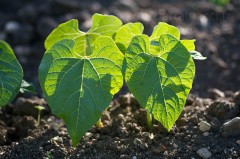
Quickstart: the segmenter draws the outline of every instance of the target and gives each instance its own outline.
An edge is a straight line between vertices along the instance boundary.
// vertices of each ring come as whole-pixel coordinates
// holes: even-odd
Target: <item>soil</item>
[[[115,159],[122,158],[126,159],[137,158],[201,158],[196,151],[202,148],[207,148],[212,155],[211,159],[228,158],[240,158],[240,140],[239,133],[234,135],[232,130],[230,133],[223,130],[223,124],[233,118],[239,116],[240,108],[237,100],[240,96],[235,95],[225,98],[219,98],[215,101],[209,98],[200,98],[193,95],[189,96],[185,107],[181,116],[172,130],[168,133],[159,123],[155,122],[150,130],[147,129],[146,122],[146,112],[139,105],[130,93],[119,97],[118,100],[114,100],[102,116],[103,127],[98,129],[94,126],[87,132],[77,147],[71,147],[70,140],[65,127],[63,121],[52,115],[47,111],[42,114],[41,124],[37,127],[35,118],[27,113],[17,114],[13,113],[14,109],[20,109],[21,104],[27,103],[29,105],[29,99],[19,102],[14,105],[10,105],[3,109],[0,120],[1,127],[0,152],[1,158],[11,159],[20,158],[24,159],[39,158],[108,158]],[[201,122],[207,122],[211,128],[202,133]],[[32,107],[41,100],[38,98],[34,98]]]
[[[38,95],[19,95],[15,101],[0,110],[0,158],[4,159],[63,158],[83,158],[122,159],[192,158],[210,158],[214,159],[227,158],[240,158],[240,98],[239,87],[240,77],[238,73],[240,69],[240,15],[240,0],[232,0],[230,4],[224,7],[219,7],[209,3],[205,0],[187,0],[183,1],[169,0],[146,0],[136,1],[123,0],[109,1],[105,0],[95,1],[83,1],[71,0],[67,2],[63,0],[37,0],[33,1],[25,0],[12,0],[10,5],[8,0],[0,0],[0,38],[10,43],[22,65],[25,73],[25,79],[34,83],[37,88]],[[152,128],[148,130],[146,124],[146,113],[128,91],[126,86],[118,93],[102,116],[103,127],[98,129],[94,126],[87,132],[77,147],[71,147],[70,139],[63,121],[52,114],[46,102],[42,96],[38,81],[37,70],[44,52],[43,42],[46,37],[58,24],[70,19],[75,18],[79,20],[81,29],[85,30],[91,26],[90,19],[94,12],[113,14],[121,18],[124,23],[131,21],[141,21],[145,27],[145,33],[149,34],[158,21],[163,21],[178,26],[184,38],[197,39],[196,46],[198,50],[209,59],[202,61],[196,61],[196,76],[192,90],[182,114],[169,134],[160,124],[155,121]],[[41,121],[39,127],[36,120],[38,112],[33,106],[42,104],[46,109],[41,112]]]

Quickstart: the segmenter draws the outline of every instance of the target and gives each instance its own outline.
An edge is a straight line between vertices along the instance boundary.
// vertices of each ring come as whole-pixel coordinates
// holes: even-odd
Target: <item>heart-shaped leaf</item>
[[[178,38],[169,34],[162,34],[158,39],[158,54],[155,50],[152,54],[150,44],[153,44],[149,37],[145,35],[135,36],[132,40],[127,50],[125,55],[127,64],[127,68],[125,74],[125,78],[128,87],[138,101],[149,113],[153,115],[155,119],[161,122],[165,128],[169,131],[179,116],[185,104],[186,99],[189,92],[192,86],[193,79],[195,74],[195,66],[193,61],[188,51],[181,42]]]
[[[0,41],[0,106],[4,106],[10,102],[18,93],[20,88],[23,77],[23,73],[22,68],[15,56],[12,49],[11,48],[8,44],[2,41]]]
[[[79,30],[78,23],[78,21],[74,19],[59,25],[56,29],[54,29],[50,35],[47,38],[45,42],[45,47],[47,51],[52,45],[53,45],[57,42],[64,39],[71,39],[75,41],[78,45],[76,45],[74,49],[77,54],[82,56],[89,55],[92,53],[93,45],[95,40],[100,36],[107,36],[112,37],[118,29],[122,26],[122,22],[117,17],[110,15],[105,15],[97,14],[98,13],[94,14],[92,18],[92,22],[93,24],[91,29],[87,32],[86,33]]]
[[[141,23],[137,22],[138,23],[129,23],[124,25],[117,31],[115,36],[114,39],[118,47],[121,51],[123,53],[125,53],[128,46],[131,41],[132,38],[137,35],[141,35],[143,32],[144,27],[143,26]]]
[[[87,56],[82,56],[75,52],[75,47],[80,44],[73,40],[67,39],[60,41],[53,45],[45,54],[40,65],[39,70],[40,82],[47,100],[53,112],[60,117],[63,118],[66,123],[67,128],[73,144],[75,146],[84,134],[88,130],[95,124],[100,117],[102,111],[108,107],[112,99],[113,95],[119,91],[123,84],[122,69],[122,65],[124,57],[114,42],[110,37],[103,36],[98,38],[97,38],[93,44],[93,49],[91,55]]]

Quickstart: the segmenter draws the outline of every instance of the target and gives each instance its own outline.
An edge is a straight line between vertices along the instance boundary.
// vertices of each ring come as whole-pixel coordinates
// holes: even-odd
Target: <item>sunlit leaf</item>
[[[178,118],[185,104],[186,99],[189,92],[192,86],[193,79],[195,74],[195,66],[193,60],[190,55],[188,51],[180,41],[176,37],[169,34],[163,34],[158,38],[160,50],[158,53],[152,53],[150,48],[151,40],[150,38],[144,35],[134,37],[131,42],[125,54],[127,63],[127,67],[125,75],[125,79],[128,87],[140,104],[142,106],[157,120],[169,131],[172,127],[175,122]]]
[[[16,95],[18,94],[21,84],[23,76],[23,73],[22,68],[15,56],[13,51],[9,45],[3,41],[0,41],[0,106],[4,106],[13,100]]]

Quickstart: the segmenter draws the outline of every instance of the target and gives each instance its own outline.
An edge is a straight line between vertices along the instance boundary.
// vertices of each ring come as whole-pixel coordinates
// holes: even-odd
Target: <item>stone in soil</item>
[[[136,10],[137,12],[138,7],[137,9],[137,5],[134,1],[124,0],[118,0],[120,1],[116,1],[114,5],[114,6],[120,10],[125,10],[126,12],[126,10],[135,12]]]
[[[16,133],[20,136],[18,137],[22,137],[27,136],[28,132],[33,129],[37,127],[37,121],[31,116],[25,116],[14,124],[16,124]]]
[[[204,131],[203,136],[209,136],[209,132],[205,132]]]
[[[236,142],[239,146],[240,144],[240,140],[237,140]]]
[[[236,117],[231,120],[223,124],[223,135],[226,136],[240,136],[240,117]]]
[[[211,124],[209,124],[209,123],[205,121],[201,121],[199,124],[199,129],[201,132],[205,132],[210,130],[211,128]]]
[[[38,113],[38,110],[33,106],[39,106],[37,105],[44,106],[47,104],[45,100],[42,98],[35,97],[30,99],[28,99],[20,97],[21,98],[18,98],[13,108],[13,113],[17,115],[22,115],[22,116],[26,115],[30,115],[36,117],[37,117]],[[47,111],[49,109],[45,108],[41,113],[43,113]]]
[[[7,129],[4,127],[6,127],[4,123],[5,122],[0,121],[0,135],[1,133],[0,138],[0,145],[2,145],[6,143],[7,139]]]
[[[205,148],[202,148],[198,150],[197,153],[198,155],[204,159],[206,159],[210,158],[212,154],[209,150]]]
[[[209,96],[211,99],[224,98],[225,96],[225,94],[221,91],[215,88],[214,89],[210,89],[208,90]]]
[[[240,105],[240,91],[239,91],[235,93],[234,96],[234,102],[239,105]]]
[[[18,32],[21,28],[21,26],[18,22],[14,21],[11,21],[7,22],[4,29],[5,29],[5,32],[10,33],[14,33]]]
[[[236,104],[225,100],[216,100],[218,101],[214,101],[209,107],[208,112],[211,116],[217,117],[217,118],[226,120],[227,119],[232,119],[232,118],[237,116],[240,110],[239,105]]]

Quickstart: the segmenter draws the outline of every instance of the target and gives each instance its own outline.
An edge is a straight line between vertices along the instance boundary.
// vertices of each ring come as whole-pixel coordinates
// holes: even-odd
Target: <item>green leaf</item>
[[[165,34],[169,34],[173,36],[177,39],[180,40],[180,32],[178,28],[176,27],[163,22],[159,22],[158,25],[157,25],[154,27],[152,35],[150,37],[151,42],[150,49],[151,53],[154,54],[158,54],[161,48],[158,46],[160,46],[159,42],[159,38],[160,36]]]
[[[23,73],[22,68],[15,56],[13,51],[9,45],[3,41],[0,40],[0,106],[4,106],[13,100],[18,93],[20,88],[21,82],[23,77]]]
[[[76,56],[74,49],[78,45],[80,44],[70,39],[66,39],[58,42],[51,47],[45,54],[39,68],[39,73],[40,83],[50,107],[53,112],[65,121],[70,136],[75,147],[86,131],[90,129],[99,119],[102,111],[108,107],[112,99],[113,95],[119,91],[123,84],[122,65],[124,57],[114,42],[110,37],[103,36],[96,39],[94,43],[93,51],[90,56]]]
[[[188,51],[180,41],[175,37],[168,34],[164,34],[159,37],[159,50],[158,54],[151,52],[150,47],[150,38],[145,35],[137,36],[133,38],[126,52],[125,56],[127,64],[127,68],[125,74],[125,78],[128,87],[138,101],[149,113],[153,115],[155,119],[162,123],[163,126],[169,131],[179,116],[185,104],[186,99],[189,92],[191,88],[195,73],[195,65]]]
[[[24,80],[22,80],[20,91],[21,93],[25,93],[28,92],[34,94],[36,94],[36,92],[33,84],[28,82]]]
[[[81,32],[79,29],[78,24],[78,20],[74,19],[73,19],[61,24],[58,27],[52,31],[45,41],[44,45],[45,45],[46,50],[47,50],[53,45],[59,41],[63,39],[71,39],[75,40],[75,39],[80,37],[78,36],[83,36],[84,34],[84,32]]]
[[[195,40],[181,40],[181,42],[188,51],[190,52],[195,50]]]
[[[224,6],[230,3],[230,0],[209,0],[210,2],[216,5],[220,6]]]
[[[122,53],[125,53],[128,46],[131,41],[132,38],[137,35],[141,35],[143,32],[144,27],[143,26],[141,23],[137,22],[138,23],[129,23],[124,25],[117,31],[115,36],[114,39],[118,47]]]
[[[92,28],[87,32],[89,33],[93,33],[107,36],[111,37],[122,25],[122,24],[121,20],[114,16],[110,15],[102,15],[97,13],[95,14],[94,14],[92,18],[93,22]]]
[[[112,37],[116,32],[122,25],[122,22],[117,17],[110,15],[108,15],[94,14],[92,18],[93,22],[92,21],[93,25],[92,28],[87,32],[86,33],[79,30],[78,23],[78,21],[74,19],[59,25],[56,29],[53,30],[47,38],[45,42],[45,47],[47,51],[52,45],[53,45],[59,41],[65,39],[71,39],[75,41],[78,45],[75,46],[74,50],[76,55],[81,56],[87,56],[91,54],[92,53],[93,45],[94,41],[100,36],[107,36]]]
[[[195,60],[204,60],[208,58],[203,56],[202,55],[200,52],[195,51],[191,51],[190,54]]]
[[[179,40],[180,38],[180,32],[178,28],[176,27],[163,22],[159,22],[158,25],[157,25],[154,27],[152,35],[150,37],[151,41],[155,40],[158,41],[159,37],[164,34],[169,34],[173,36],[177,39]]]

